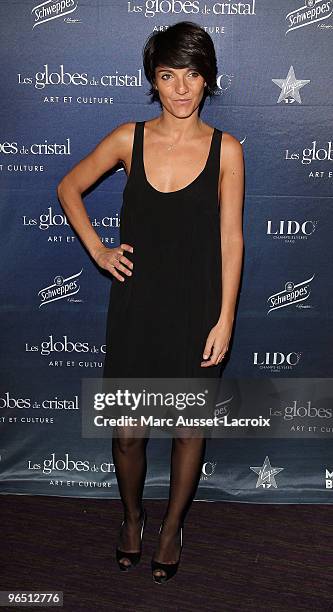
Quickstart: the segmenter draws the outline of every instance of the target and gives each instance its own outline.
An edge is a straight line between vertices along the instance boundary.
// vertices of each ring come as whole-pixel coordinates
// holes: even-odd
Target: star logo
[[[286,103],[292,103],[296,101],[301,104],[301,100],[299,92],[300,89],[310,82],[310,80],[300,80],[296,79],[296,78],[293,66],[290,67],[287,77],[284,79],[272,79],[273,82],[281,88],[281,92],[279,97],[277,103],[283,101]]]
[[[276,480],[275,479],[275,475],[282,471],[285,468],[278,467],[272,468],[271,464],[268,456],[266,456],[263,465],[259,467],[250,467],[250,469],[258,475],[258,479],[256,484],[256,488],[260,487],[267,488],[267,489],[272,487],[277,488]]]

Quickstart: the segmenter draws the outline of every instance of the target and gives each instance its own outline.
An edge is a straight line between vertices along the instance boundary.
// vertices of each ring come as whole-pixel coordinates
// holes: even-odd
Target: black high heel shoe
[[[136,566],[139,562],[141,557],[142,549],[142,542],[143,534],[147,516],[146,510],[144,508],[143,513],[143,518],[140,535],[140,550],[137,552],[127,552],[120,549],[116,546],[116,557],[118,564],[119,568],[123,571],[128,571],[132,567]],[[122,557],[130,560],[130,564],[125,564],[121,562]],[[123,519],[121,526],[122,527],[125,521]]]
[[[178,561],[175,563],[162,563],[151,559],[151,567],[153,575],[154,582],[161,584],[167,581],[175,575],[178,569],[183,543],[183,524],[180,529],[180,551]],[[166,575],[155,575],[154,572],[156,570],[163,570]],[[161,523],[159,530],[159,535],[162,529],[163,523]]]

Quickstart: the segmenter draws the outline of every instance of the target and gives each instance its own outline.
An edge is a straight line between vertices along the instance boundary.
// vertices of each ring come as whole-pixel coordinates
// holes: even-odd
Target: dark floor
[[[194,502],[185,522],[183,551],[177,575],[168,584],[158,585],[153,582],[150,570],[150,559],[154,549],[160,521],[166,504],[165,500],[145,500],[148,516],[141,563],[130,573],[121,573],[114,560],[114,547],[122,516],[121,503],[117,500],[95,500],[37,496],[1,495],[0,500],[1,548],[0,553],[1,590],[61,590],[64,594],[64,610],[68,612],[137,611],[234,611],[320,611],[333,610],[333,507],[329,505],[273,505],[212,502]]]

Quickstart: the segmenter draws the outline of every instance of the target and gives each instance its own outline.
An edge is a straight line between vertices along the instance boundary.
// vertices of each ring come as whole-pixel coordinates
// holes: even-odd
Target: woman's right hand
[[[132,276],[133,262],[126,257],[123,253],[125,251],[133,252],[133,246],[123,243],[115,248],[108,248],[103,245],[97,249],[97,250],[94,254],[94,260],[100,267],[108,271],[119,280],[123,281],[126,279],[117,271],[119,270],[123,272],[128,276]]]

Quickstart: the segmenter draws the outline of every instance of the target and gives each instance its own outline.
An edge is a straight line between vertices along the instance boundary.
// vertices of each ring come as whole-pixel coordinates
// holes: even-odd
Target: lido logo
[[[300,360],[301,356],[301,352],[291,352],[287,354],[280,352],[268,352],[264,353],[254,352],[253,355],[253,365],[257,365],[261,368],[272,368],[273,371],[284,368],[288,369],[298,364]]]
[[[47,22],[69,14],[73,12],[77,9],[78,4],[77,0],[47,0],[39,4],[34,7],[31,11],[34,20],[33,29],[38,26]]]
[[[203,463],[202,467],[202,471],[201,475],[200,480],[206,480],[213,476],[215,472],[215,470],[217,463],[216,461],[208,461]]]

